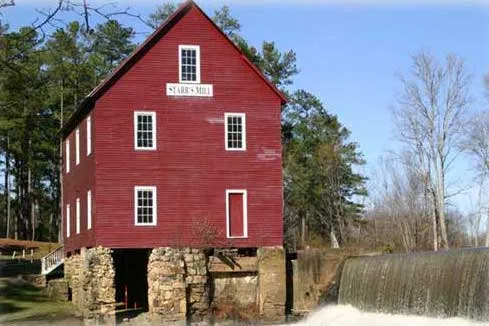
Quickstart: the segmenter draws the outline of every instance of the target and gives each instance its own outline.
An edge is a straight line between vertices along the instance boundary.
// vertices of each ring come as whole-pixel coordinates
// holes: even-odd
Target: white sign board
[[[185,84],[167,83],[166,90],[167,96],[182,96],[203,97],[213,97],[213,85],[207,84]]]

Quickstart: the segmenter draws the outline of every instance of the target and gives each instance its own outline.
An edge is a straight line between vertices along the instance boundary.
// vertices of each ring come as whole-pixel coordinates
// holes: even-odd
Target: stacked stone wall
[[[147,267],[149,322],[163,324],[178,324],[206,322],[210,320],[210,298],[219,299],[212,304],[225,305],[230,302],[240,303],[240,309],[247,309],[251,312],[257,311],[249,316],[271,321],[283,321],[285,309],[285,256],[283,248],[259,248],[257,257],[243,257],[239,259],[233,259],[235,265],[230,267],[223,263],[215,264],[209,263],[209,257],[202,249],[156,248],[151,251]],[[99,247],[86,250],[65,260],[65,278],[71,290],[72,301],[89,324],[115,323],[115,270],[110,249]],[[208,272],[214,268],[213,274]],[[212,282],[213,288],[210,294]]]
[[[285,314],[286,284],[286,276],[285,253],[283,247],[267,247],[263,248],[259,248],[257,252],[258,260],[258,270],[259,286],[258,290],[259,304],[260,317],[265,320],[276,321],[283,321]]]
[[[149,312],[152,319],[158,321],[169,323],[173,323],[186,320],[194,322],[199,322],[204,320],[208,314],[209,304],[208,302],[209,292],[207,269],[207,258],[205,254],[202,250],[195,249],[155,248],[151,253],[148,265],[148,294]]]
[[[208,316],[209,310],[209,293],[208,262],[207,256],[204,251],[197,249],[192,249],[186,248],[183,257],[185,262],[186,274],[187,296],[187,317],[193,322],[198,322],[205,321]]]
[[[110,249],[98,247],[89,249],[82,249],[81,253],[65,259],[65,278],[71,291],[72,301],[81,316],[83,316],[86,324],[115,324],[115,292],[114,281],[115,273]]]
[[[177,249],[167,248],[155,248],[151,253],[148,264],[148,296],[149,312],[152,319],[170,323],[171,322],[186,320],[186,295],[185,272],[185,267],[181,251]]]

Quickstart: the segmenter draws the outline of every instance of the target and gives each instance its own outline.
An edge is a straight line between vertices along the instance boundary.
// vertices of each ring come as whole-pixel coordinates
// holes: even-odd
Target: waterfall
[[[346,261],[342,270],[338,300],[340,305],[350,305],[365,311],[396,314],[432,316],[445,318],[450,317],[459,317],[489,321],[489,248],[453,250],[443,252],[397,254],[380,256],[351,258]]]
[[[469,326],[488,326],[488,324],[460,318],[451,318],[445,319],[431,318],[423,316],[401,315],[395,315],[389,314],[364,312],[350,306],[334,305],[336,306],[327,306],[318,311],[299,323],[295,324],[297,326],[382,326]]]

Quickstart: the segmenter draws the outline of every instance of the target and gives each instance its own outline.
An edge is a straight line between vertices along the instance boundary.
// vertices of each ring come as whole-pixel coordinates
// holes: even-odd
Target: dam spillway
[[[341,274],[338,301],[339,305],[351,305],[365,311],[390,313],[395,314],[411,314],[441,317],[459,317],[489,321],[489,248],[484,248],[473,249],[453,250],[442,252],[435,252],[400,254],[395,254],[380,256],[351,258],[345,261]]]

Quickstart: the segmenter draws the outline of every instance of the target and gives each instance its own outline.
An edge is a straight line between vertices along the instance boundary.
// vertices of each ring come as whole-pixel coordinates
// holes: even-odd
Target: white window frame
[[[92,195],[91,190],[88,190],[87,193],[87,230],[90,230],[92,227]]]
[[[155,186],[135,186],[134,189],[134,222],[136,226],[156,226],[157,224],[157,187]],[[139,190],[146,191],[152,191],[153,195],[153,221],[150,223],[139,223],[138,220],[138,191],[141,191]]]
[[[140,151],[153,151],[157,149],[156,139],[157,139],[156,135],[157,131],[156,112],[154,111],[135,111],[134,114],[134,146],[135,150]],[[138,126],[138,116],[142,116],[143,115],[152,117],[153,124],[152,129],[152,147],[139,147],[138,144],[137,140]]]
[[[70,204],[66,204],[66,237],[69,238],[70,236]]]
[[[86,120],[86,134],[87,140],[86,138],[87,144],[87,156],[89,156],[92,152],[92,139],[91,120],[91,116],[88,116]]]
[[[80,232],[80,198],[76,198],[76,234],[79,234]]]
[[[68,139],[66,139],[65,144],[65,159],[66,173],[69,173],[70,171],[70,140]]]
[[[75,134],[75,140],[76,154],[75,152],[76,160],[76,165],[79,165],[80,163],[80,130],[81,129],[77,128]]]
[[[225,124],[224,122],[225,136],[225,150],[228,151],[246,151],[247,147],[246,134],[247,134],[246,129],[247,131],[246,120],[246,114],[244,113],[225,113],[224,116]],[[242,120],[242,147],[240,148],[230,148],[228,145],[228,117],[240,117]]]
[[[247,190],[243,189],[227,189],[226,192],[226,235],[228,239],[241,239],[248,238],[248,219]],[[229,200],[230,194],[243,194],[243,236],[230,236],[230,216],[229,212],[230,204]]]
[[[200,84],[201,82],[201,76],[200,71],[201,67],[200,60],[200,46],[198,45],[179,45],[178,49],[179,67],[179,83],[194,84]],[[182,78],[182,58],[181,53],[183,49],[188,50],[195,50],[196,52],[196,81],[183,81]]]

